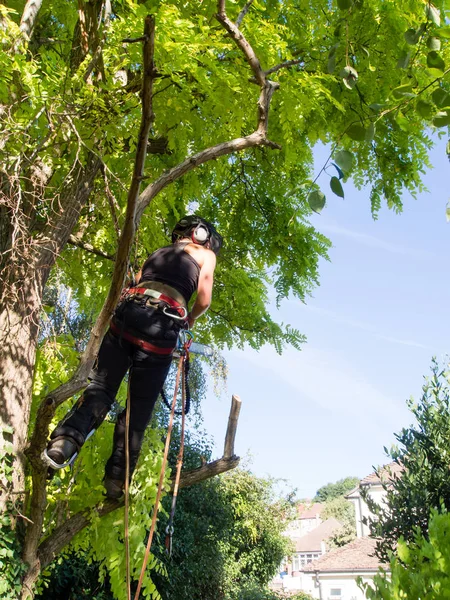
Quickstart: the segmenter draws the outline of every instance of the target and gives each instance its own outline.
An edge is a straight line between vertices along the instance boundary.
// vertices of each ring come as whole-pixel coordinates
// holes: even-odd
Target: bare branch
[[[243,53],[253,72],[256,80],[259,85],[264,86],[266,85],[266,80],[264,72],[256,55],[251,46],[239,29],[227,16],[225,10],[225,0],[220,0],[218,4],[218,12],[216,16],[217,20],[220,22]]]
[[[275,66],[264,72],[266,76],[278,71],[284,68],[287,68],[303,63],[304,61],[303,57],[299,59],[295,59],[287,61],[286,61]]]
[[[195,168],[202,164],[222,156],[241,151],[252,147],[264,145],[279,149],[280,146],[266,139],[262,133],[256,131],[248,136],[221,143],[206,149],[188,158],[178,165],[167,171],[156,180],[147,186],[140,196],[137,212],[137,219],[140,220],[145,209],[155,196],[164,188]]]
[[[101,250],[92,246],[92,245],[82,240],[75,235],[71,234],[68,239],[68,243],[88,252],[92,253],[102,258],[110,260],[114,260],[114,255],[107,254]]]
[[[28,0],[25,5],[22,15],[20,25],[20,29],[24,35],[29,41],[31,38],[36,20],[37,16],[42,4],[42,0]]]
[[[236,22],[236,26],[239,27],[247,13],[248,13],[251,6],[254,0],[248,0],[248,1],[244,7],[239,14],[237,19]]]
[[[241,406],[241,399],[236,395],[232,395],[232,401],[225,440],[223,459],[231,459],[234,455],[234,446],[235,438],[237,427]]]
[[[140,36],[142,37],[132,38],[126,38],[122,40],[122,43],[134,43],[144,41],[146,41],[146,36]]]

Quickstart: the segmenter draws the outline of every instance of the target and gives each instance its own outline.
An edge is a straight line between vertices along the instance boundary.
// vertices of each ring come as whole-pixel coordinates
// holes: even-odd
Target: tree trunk
[[[17,501],[21,496],[20,492],[24,490],[25,457],[23,452],[26,444],[30,410],[34,366],[35,362],[38,327],[37,319],[39,312],[41,292],[34,279],[30,279],[21,289],[17,290],[17,297],[4,305],[0,313],[0,342],[2,349],[0,360],[0,425],[2,429],[9,426],[13,429],[13,433],[3,433],[3,440],[0,440],[0,451],[3,451],[5,443],[12,442],[15,466],[12,476],[12,481],[4,481],[0,493],[0,512],[4,510],[6,502],[10,493],[14,492],[14,497]]]
[[[89,157],[85,168],[80,167],[59,204],[59,210],[54,212],[45,229],[36,236],[24,231],[19,237],[10,236],[9,249],[20,248],[14,253],[19,257],[12,266],[3,261],[0,277],[2,281],[2,303],[0,307],[0,342],[2,350],[0,354],[0,426],[7,431],[0,439],[0,456],[12,441],[14,457],[13,481],[2,483],[0,494],[0,513],[5,509],[5,504],[9,496],[18,501],[24,488],[24,476],[25,464],[24,451],[26,447],[32,396],[32,388],[43,290],[51,269],[66,243],[77,222],[80,211],[90,194],[95,176],[100,168],[100,160]],[[8,248],[3,248],[4,256],[8,254]]]

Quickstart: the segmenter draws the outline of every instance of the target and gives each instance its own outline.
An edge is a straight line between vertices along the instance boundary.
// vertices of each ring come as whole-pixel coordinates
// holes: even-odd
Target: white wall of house
[[[357,537],[367,536],[370,534],[369,527],[363,523],[363,518],[373,517],[366,502],[362,498],[358,489],[354,494],[347,497],[355,506],[355,516],[357,533]],[[378,484],[374,485],[371,485],[369,489],[369,495],[373,501],[380,505],[383,504],[386,493],[382,486]]]
[[[350,572],[348,573],[319,573],[319,596],[313,596],[325,600],[365,600],[365,594],[359,587],[356,582],[356,577],[361,577],[364,583],[370,583],[373,579],[373,573]]]
[[[310,594],[314,599],[320,600],[319,589],[315,581],[315,576],[310,573],[297,572],[295,575],[281,578],[277,577],[272,581],[271,586],[273,589],[277,589],[286,592],[294,592],[303,591]]]

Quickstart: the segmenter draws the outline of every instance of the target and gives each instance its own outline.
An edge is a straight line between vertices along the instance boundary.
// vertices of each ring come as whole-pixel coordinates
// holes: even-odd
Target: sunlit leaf
[[[411,84],[404,84],[400,86],[399,86],[392,91],[393,98],[400,99],[404,97],[414,97],[415,95],[413,91],[413,88]]]
[[[326,202],[326,196],[319,190],[314,190],[309,194],[308,198],[308,202],[310,207],[314,212],[319,213],[323,210]]]
[[[428,2],[427,3],[425,9],[426,14],[427,18],[433,22],[436,26],[440,26],[440,13],[438,9],[432,4]]]
[[[330,187],[333,192],[334,193],[338,196],[342,198],[344,198],[344,193],[342,185],[340,181],[337,177],[332,177],[330,181]]]
[[[450,110],[448,111],[441,111],[437,113],[433,119],[433,125],[436,127],[442,127],[450,125]]]
[[[348,173],[352,170],[354,158],[352,152],[345,150],[340,150],[335,154],[334,159],[336,163],[344,172]]]
[[[421,100],[419,100],[416,105],[416,107],[417,111],[422,118],[426,119],[430,119],[434,113],[434,109],[433,105],[425,101]]]
[[[355,141],[364,141],[366,133],[366,132],[365,128],[361,125],[356,123],[351,125],[350,126],[346,131],[346,135],[347,135],[352,139]]]
[[[435,51],[430,51],[427,56],[427,66],[430,68],[436,69],[443,72],[445,69],[445,62],[441,56]]]
[[[433,51],[439,51],[441,48],[441,42],[439,38],[432,36],[428,38],[427,43],[427,48]]]

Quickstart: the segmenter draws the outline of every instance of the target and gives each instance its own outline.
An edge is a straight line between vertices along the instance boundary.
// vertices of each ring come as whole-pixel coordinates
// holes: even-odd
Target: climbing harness
[[[133,344],[148,352],[164,355],[169,355],[173,353],[173,348],[165,348],[157,346],[138,337],[134,336],[125,330],[121,327],[112,319],[110,323],[110,328],[112,332]]]
[[[186,306],[175,289],[171,289],[173,293],[181,299],[179,300],[157,289],[159,283],[155,282],[142,282],[136,286],[123,288],[119,301],[118,307],[119,309],[122,303],[134,300],[153,305],[162,310],[165,315],[175,320],[186,321],[188,313]],[[166,288],[170,286],[163,286]]]
[[[170,416],[161,469],[155,503],[152,516],[152,520],[144,558],[134,600],[138,600],[143,581],[144,576],[150,553],[157,517],[162,491],[172,431],[178,392],[180,382],[184,368],[185,362],[189,352],[188,347],[190,341],[186,338],[184,348],[179,360],[176,378],[175,387]],[[182,442],[184,442],[184,417],[183,415],[182,428]],[[177,473],[178,481],[176,482],[177,490],[179,481],[178,468],[177,462]],[[192,341],[192,333],[190,339]],[[181,464],[179,469],[181,472]],[[182,397],[184,396],[182,391]]]

